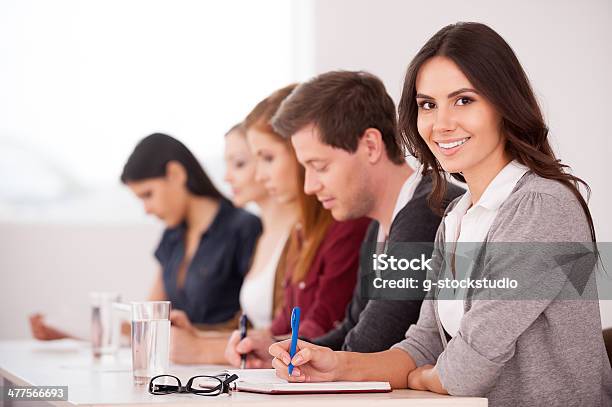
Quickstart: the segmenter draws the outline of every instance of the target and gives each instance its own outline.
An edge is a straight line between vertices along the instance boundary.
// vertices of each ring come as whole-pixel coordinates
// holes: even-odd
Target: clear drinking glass
[[[113,355],[118,349],[120,332],[118,328],[114,314],[113,303],[120,302],[120,294],[112,292],[90,292],[91,316],[91,333],[92,349],[94,357],[99,357],[103,355]]]
[[[171,305],[169,301],[153,301],[149,302],[140,302],[132,303],[132,330],[131,335],[134,384],[147,384],[152,377],[166,373],[169,363],[170,322],[169,318]]]

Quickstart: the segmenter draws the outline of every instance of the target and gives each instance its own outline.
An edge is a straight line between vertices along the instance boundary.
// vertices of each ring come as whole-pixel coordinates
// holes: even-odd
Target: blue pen
[[[298,337],[300,317],[300,307],[294,307],[292,311],[291,320],[291,327],[292,331],[290,349],[290,356],[292,360],[296,352]],[[289,362],[288,369],[289,376],[291,376],[294,368],[293,364]]]

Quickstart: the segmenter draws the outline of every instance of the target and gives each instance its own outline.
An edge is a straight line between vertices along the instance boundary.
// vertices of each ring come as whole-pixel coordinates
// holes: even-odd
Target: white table
[[[51,403],[60,406],[98,406],[137,405],[181,404],[181,406],[212,404],[220,406],[247,406],[252,407],[267,406],[316,407],[331,405],[336,407],[349,406],[424,406],[487,406],[487,400],[483,398],[453,397],[412,390],[397,390],[390,393],[369,394],[307,395],[265,395],[242,392],[233,392],[229,395],[206,397],[187,394],[160,395],[156,396],[148,394],[146,386],[135,386],[132,381],[130,354],[128,349],[122,349],[117,356],[95,361],[91,355],[91,351],[87,343],[69,340],[48,342],[30,341],[8,341],[0,342],[0,374],[4,382],[1,386],[19,385],[24,386],[68,386],[68,401]],[[169,372],[178,376],[183,380],[198,374],[218,373],[226,367],[220,366],[186,366],[172,365]],[[13,402],[14,407],[26,406],[25,402]]]

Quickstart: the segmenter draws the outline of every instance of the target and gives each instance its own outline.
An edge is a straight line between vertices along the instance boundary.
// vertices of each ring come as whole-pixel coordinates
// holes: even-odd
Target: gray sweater
[[[612,373],[603,342],[598,300],[537,298],[538,284],[532,284],[533,299],[512,298],[511,294],[503,300],[476,299],[478,292],[467,295],[459,331],[444,348],[444,335],[439,319],[434,293],[423,302],[418,322],[409,328],[403,341],[393,346],[409,353],[418,366],[428,364],[435,365],[443,386],[451,395],[480,396],[488,397],[490,406],[612,406]],[[584,211],[571,191],[557,181],[545,179],[528,172],[517,184],[510,196],[502,205],[486,237],[486,242],[590,242],[590,235]],[[473,273],[493,279],[512,278],[514,274],[529,272],[534,281],[550,283],[549,289],[555,289],[566,298],[572,297],[566,291],[571,289],[569,284],[556,284],[560,280],[550,277],[561,274],[552,267],[547,267],[538,257],[507,253],[503,256],[495,256],[474,267]],[[443,269],[444,255],[441,251],[445,241],[443,221],[438,230],[434,252],[434,271]]]

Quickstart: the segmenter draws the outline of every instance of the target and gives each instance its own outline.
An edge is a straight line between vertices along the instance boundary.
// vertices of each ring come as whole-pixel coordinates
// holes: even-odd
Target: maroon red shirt
[[[273,321],[270,330],[273,335],[285,335],[291,333],[290,321],[292,308],[298,305],[301,309],[301,315],[299,335],[303,337],[314,338],[325,334],[344,318],[346,307],[352,297],[358,273],[360,247],[371,219],[361,218],[343,222],[333,222],[330,226],[315,255],[305,280],[298,283],[291,282],[291,273],[286,274],[284,284],[284,305]]]

